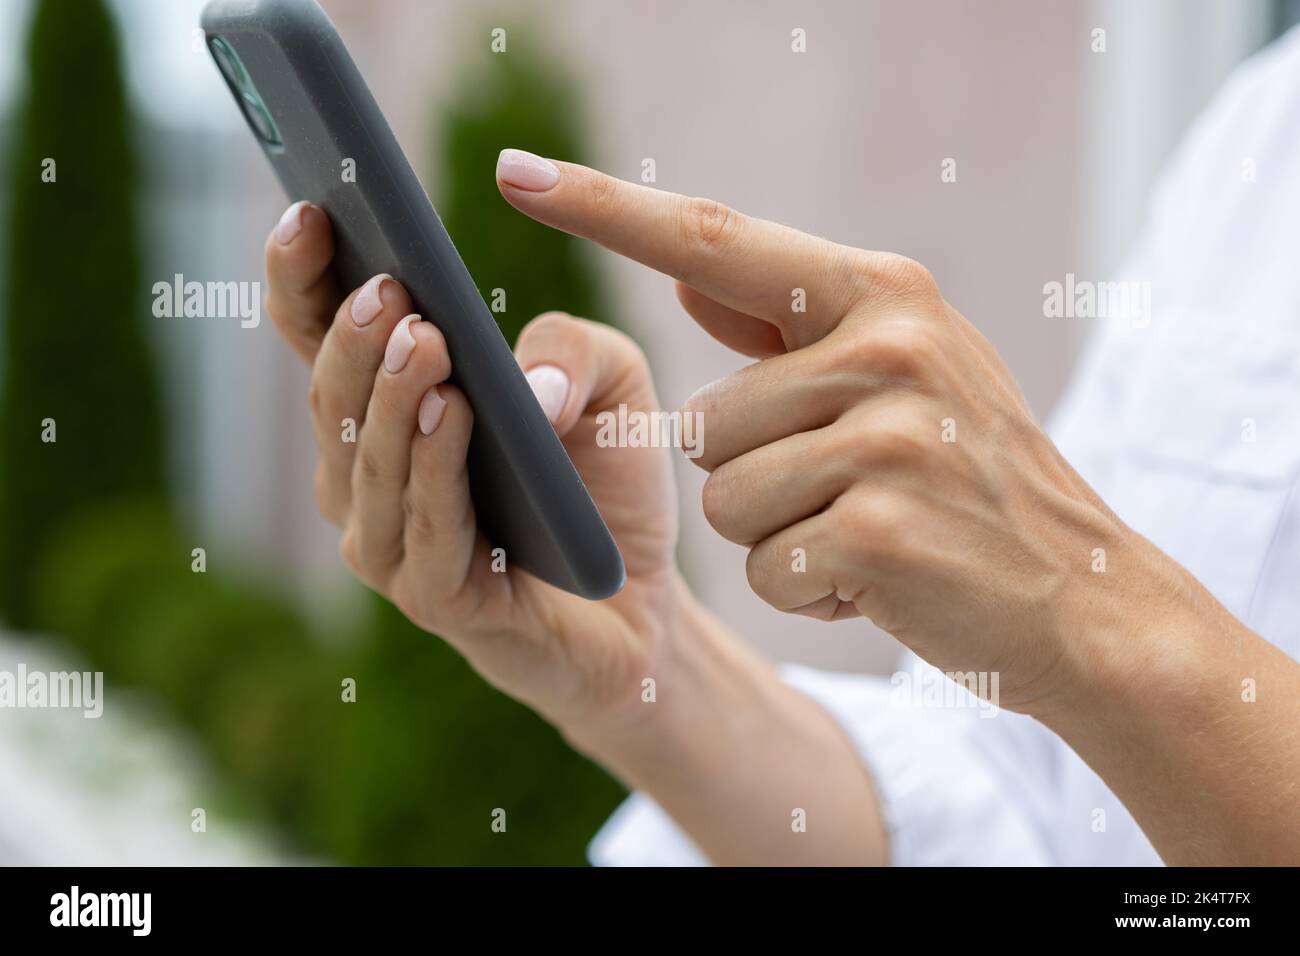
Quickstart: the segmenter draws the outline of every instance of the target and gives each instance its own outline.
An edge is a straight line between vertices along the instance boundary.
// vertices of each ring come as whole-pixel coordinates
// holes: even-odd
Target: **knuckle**
[[[601,175],[596,175],[591,183],[588,195],[592,205],[599,214],[604,215],[614,213],[622,191],[620,182],[612,177]]]
[[[356,480],[366,485],[373,485],[382,481],[385,471],[383,464],[373,450],[369,448],[363,447],[358,449],[354,473]]]
[[[687,398],[678,411],[683,415],[701,415],[707,417],[722,406],[725,402],[728,380],[724,378],[706,384],[698,389]]]
[[[916,427],[894,426],[881,431],[877,438],[880,459],[891,464],[923,467],[929,460],[933,452],[933,445],[928,435]]]
[[[777,595],[774,578],[773,559],[769,548],[751,548],[746,559],[745,567],[747,583],[755,595],[770,605],[779,609],[784,609]]]
[[[914,319],[900,319],[873,328],[856,339],[852,346],[845,350],[845,357],[859,370],[867,370],[886,379],[923,379],[941,362],[945,347],[940,333],[931,322]]]
[[[318,374],[314,370],[308,388],[308,402],[312,414],[318,418],[322,417],[324,411],[325,401],[324,390],[319,380]]]
[[[839,499],[836,505],[838,523],[856,544],[857,551],[866,565],[877,568],[896,561],[906,543],[907,524],[903,510],[892,498],[878,494],[860,494]]]
[[[403,507],[405,526],[409,534],[416,540],[425,541],[432,539],[437,531],[438,523],[433,513],[416,500],[409,492],[404,496]]]
[[[933,429],[908,417],[900,417],[884,424],[853,429],[851,433],[851,447],[843,455],[861,475],[883,465],[904,466],[925,469],[934,454]]]
[[[689,247],[701,252],[711,252],[728,244],[740,226],[740,215],[715,199],[693,198],[686,201],[683,218],[684,237]]]
[[[818,619],[827,622],[833,622],[839,609],[840,602],[835,594],[829,596],[837,599],[833,600],[826,600],[821,603],[814,616]]]
[[[702,488],[701,497],[702,510],[706,520],[714,529],[721,533],[727,524],[731,509],[732,495],[727,477],[726,467],[722,466],[709,475]]]
[[[928,269],[917,261],[906,256],[892,253],[865,253],[859,261],[857,271],[866,284],[870,292],[886,295],[891,298],[929,300],[939,298],[937,282]]]
[[[852,337],[832,354],[832,360],[837,370],[855,373],[876,368],[880,354],[887,345],[886,339],[874,330],[869,334],[860,334]]]

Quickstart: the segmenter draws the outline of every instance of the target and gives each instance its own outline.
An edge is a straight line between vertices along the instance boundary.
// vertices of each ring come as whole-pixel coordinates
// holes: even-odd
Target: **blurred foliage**
[[[536,222],[514,210],[499,194],[493,172],[499,152],[507,146],[579,163],[590,162],[579,125],[583,113],[575,86],[564,78],[553,63],[543,61],[534,53],[535,39],[525,27],[509,28],[510,46],[505,54],[484,53],[484,61],[469,68],[450,97],[438,131],[444,155],[438,206],[441,217],[485,299],[491,304],[493,288],[506,290],[507,310],[496,317],[512,345],[521,328],[538,313],[558,309],[593,320],[610,316],[607,292],[587,258],[590,245]]]
[[[32,84],[19,146],[9,244],[11,259],[6,388],[2,424],[4,606],[12,621],[69,639],[112,684],[142,689],[195,734],[219,773],[224,788],[208,804],[276,821],[299,849],[327,860],[353,864],[577,864],[593,831],[621,797],[622,789],[530,711],[486,685],[449,646],[412,626],[392,606],[374,597],[362,633],[323,641],[286,596],[257,585],[253,568],[231,573],[232,555],[209,553],[206,573],[193,573],[190,539],[173,517],[162,477],[160,403],[137,304],[140,273],[132,240],[135,213],[126,114],[112,28],[99,0],[42,0],[32,27]],[[514,213],[498,196],[491,173],[498,150],[513,141],[550,154],[580,158],[573,94],[551,69],[511,57],[492,57],[488,75],[465,80],[468,94],[442,127],[447,224],[479,281],[510,289],[509,338],[535,312],[563,304],[575,311],[601,315],[602,290],[571,241]],[[58,156],[58,185],[39,183],[39,159]],[[44,416],[58,419],[58,444],[41,445],[38,425]],[[498,806],[507,812],[507,832],[492,832],[492,813]],[[341,702],[343,679],[356,680],[357,703]]]
[[[164,492],[163,421],[156,372],[143,326],[141,269],[137,243],[137,181],[130,140],[130,125],[114,26],[101,0],[43,0],[35,7],[27,49],[27,95],[20,109],[10,168],[11,207],[5,244],[8,259],[1,339],[6,345],[0,415],[0,617],[18,627],[31,625],[30,571],[52,533],[100,501]],[[54,420],[57,441],[41,441],[44,420]],[[53,160],[54,182],[44,182],[45,160]]]
[[[588,841],[622,796],[623,790],[601,770],[571,750],[556,731],[529,710],[489,686],[449,646],[412,626],[388,603],[375,600],[379,639],[370,642],[347,665],[358,680],[358,706],[340,708],[346,722],[330,754],[316,765],[320,773],[336,781],[327,790],[340,801],[309,827],[337,860],[395,864],[582,864]],[[507,832],[494,834],[490,826],[495,808],[506,810]]]
[[[313,638],[300,615],[284,598],[226,574],[192,572],[190,550],[158,501],[105,506],[55,535],[41,562],[33,605],[42,629],[73,641],[93,668],[104,671],[109,682],[141,688],[198,736],[230,789],[223,797],[249,813],[261,813],[291,823],[302,802],[318,799],[307,786],[315,776],[316,745],[327,743],[339,704],[339,653]]]

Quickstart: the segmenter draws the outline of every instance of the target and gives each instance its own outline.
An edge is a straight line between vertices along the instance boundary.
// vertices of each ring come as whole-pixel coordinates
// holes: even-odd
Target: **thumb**
[[[632,338],[608,326],[560,313],[547,313],[533,320],[522,332],[516,348],[517,358],[612,533],[631,578],[671,566],[676,534],[676,500],[672,472],[672,455],[655,442],[608,442],[606,417],[624,404],[630,414],[652,415],[660,410],[646,359]]]
[[[522,330],[516,346],[516,357],[546,414],[562,439],[570,433],[588,409],[603,409],[625,404],[631,409],[654,410],[658,405],[644,354],[631,338],[607,326],[559,312],[550,312],[537,317]]]

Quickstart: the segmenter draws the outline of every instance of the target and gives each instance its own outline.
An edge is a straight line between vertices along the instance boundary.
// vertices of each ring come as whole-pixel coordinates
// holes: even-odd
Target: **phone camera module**
[[[248,91],[242,94],[241,100],[245,113],[258,136],[269,144],[278,146],[282,144],[277,128],[265,106],[255,92]]]
[[[219,68],[229,83],[237,90],[243,92],[251,87],[251,81],[240,59],[228,42],[223,37],[213,37],[210,41],[210,48]]]
[[[278,129],[241,59],[230,43],[223,37],[215,36],[210,38],[209,45],[212,55],[228,84],[235,93],[245,117],[259,138],[268,145],[278,147],[283,145]]]

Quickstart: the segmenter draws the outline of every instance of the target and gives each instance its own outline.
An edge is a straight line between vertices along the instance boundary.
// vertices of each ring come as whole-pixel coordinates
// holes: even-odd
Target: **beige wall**
[[[655,158],[660,188],[718,198],[740,209],[859,246],[900,251],[928,263],[949,299],[980,327],[1003,353],[1038,411],[1049,409],[1070,367],[1074,334],[1041,318],[1042,283],[1075,268],[1083,59],[1088,41],[1082,5],[1030,0],[797,4],[730,0],[678,4],[598,0],[529,3],[537,29],[511,33],[510,43],[541,42],[566,57],[586,88],[596,154],[606,171],[634,179],[645,157]],[[326,1],[332,14],[418,169],[425,169],[429,118],[456,65],[489,55],[486,27],[511,20],[452,0]],[[751,595],[745,582],[742,550],[719,539],[701,518],[698,493],[704,476],[682,461],[683,517],[682,562],[706,601],[763,647],[780,657],[845,668],[886,667],[894,645],[859,621],[827,626],[775,613]],[[678,308],[668,279],[604,255],[619,296],[618,322],[638,337],[651,358],[664,403],[676,405],[698,386],[740,367],[743,360],[708,340]],[[278,483],[280,521],[301,555],[314,555],[320,572],[332,575],[334,538],[310,512],[310,435],[286,422],[283,449],[289,480]],[[281,389],[287,414],[300,415],[303,376],[286,361]],[[940,163],[946,156],[957,159],[957,183],[940,183]],[[790,52],[790,32],[806,29],[808,53]]]

